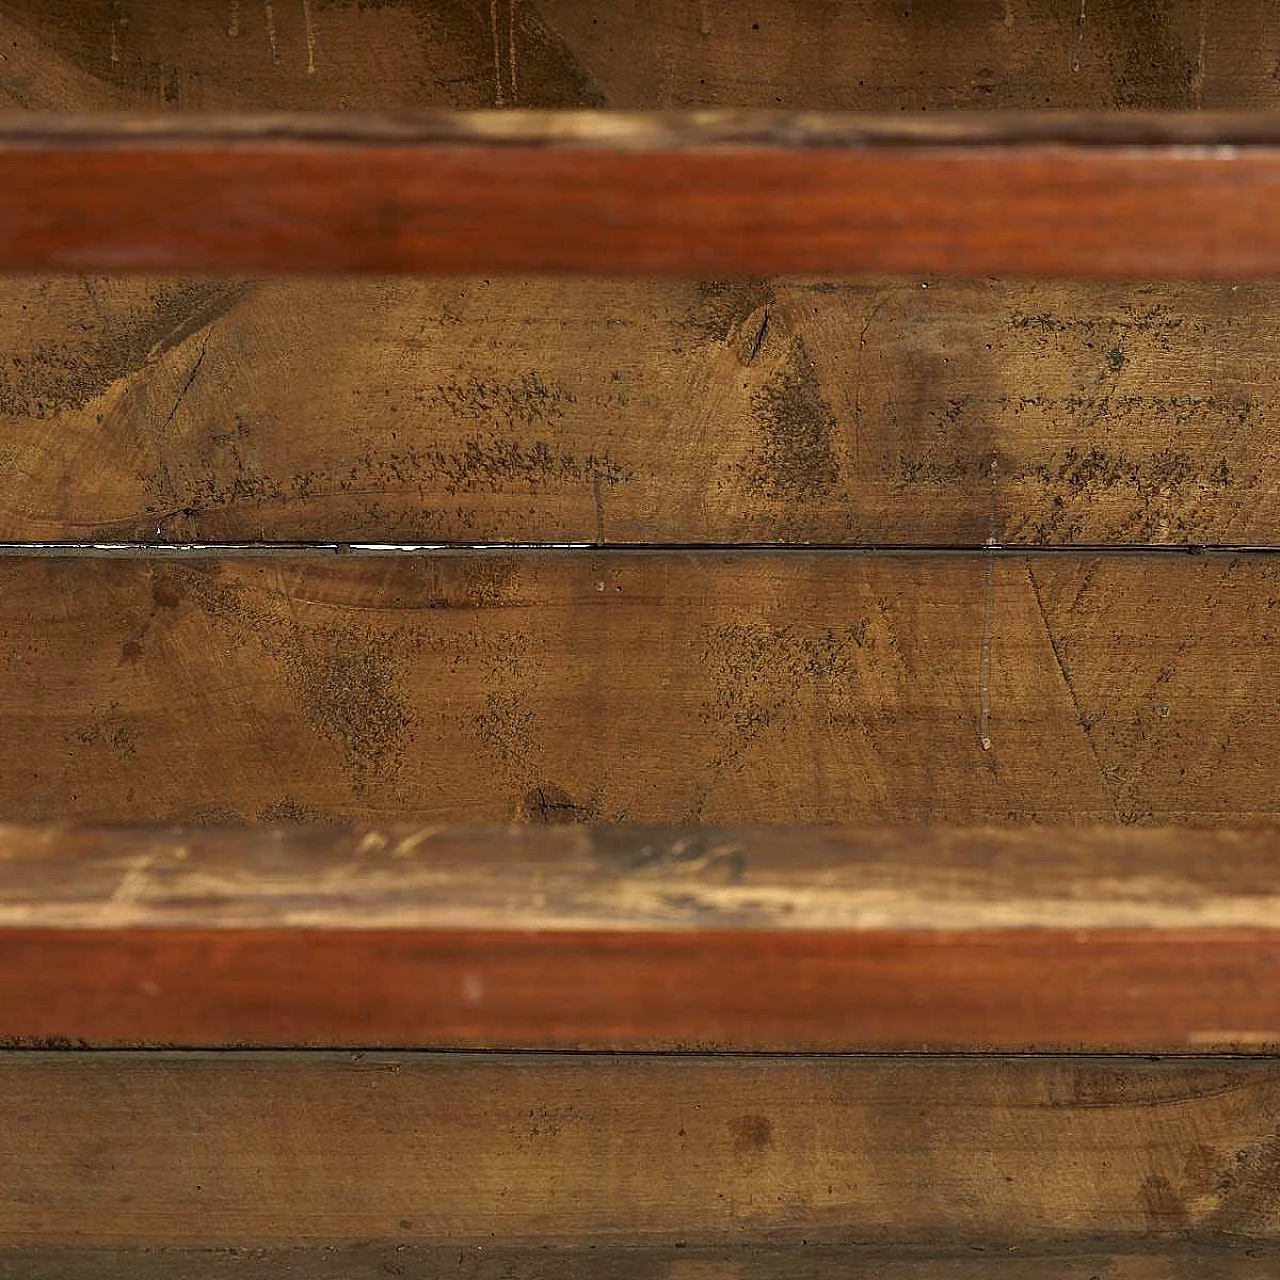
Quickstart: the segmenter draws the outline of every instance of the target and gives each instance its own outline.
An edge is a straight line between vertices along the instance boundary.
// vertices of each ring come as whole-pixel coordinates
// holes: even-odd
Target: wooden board
[[[897,272],[1122,278],[1243,278],[1280,276],[1280,125],[1268,117],[1251,128],[1238,117],[1160,126],[1161,141],[1141,141],[1146,129],[1070,120],[1050,131],[1016,122],[991,135],[985,123],[863,122],[862,117],[774,115],[739,123],[731,114],[487,113],[425,117],[227,117],[176,125],[162,116],[102,121],[19,114],[0,126],[0,269],[11,271],[181,271],[229,274],[529,274],[712,275]]]
[[[599,1280],[604,1276],[627,1280],[841,1280],[868,1274],[884,1280],[1148,1280],[1271,1280],[1280,1254],[1273,1244],[1223,1242],[1205,1245],[1168,1242],[1145,1249],[1073,1247],[1014,1251],[973,1245],[951,1249],[752,1244],[722,1248],[674,1246],[556,1248],[472,1246],[424,1247],[400,1244],[300,1247],[276,1249],[79,1249],[63,1247],[0,1250],[1,1280],[170,1280],[177,1274],[185,1280],[386,1280],[387,1276],[411,1276],[418,1280]]]
[[[420,281],[366,283],[61,280],[9,284],[0,325],[0,470],[22,479],[0,493],[0,539],[15,541],[247,540],[671,543],[799,542],[885,544],[1275,543],[1280,537],[1280,500],[1270,477],[1280,399],[1271,352],[1280,294],[1273,286],[1028,284],[890,278],[853,282],[794,279],[735,283]]]
[[[329,1047],[706,1052],[1024,1051],[1273,1052],[1280,1043],[1280,942],[1274,930],[1205,930],[772,932],[748,929],[686,936],[664,932],[348,930],[37,930],[0,930],[0,1040],[9,1047]]]
[[[1065,830],[536,828],[504,831],[405,827],[326,832],[0,828],[0,1037],[6,1044],[334,1046],[861,1051],[892,1048],[1270,1049],[1280,1042],[1277,832]]]
[[[289,1247],[307,1244],[666,1246],[865,1245],[1025,1250],[1178,1247],[1275,1240],[1273,1120],[1279,1086],[1274,1063],[1105,1060],[671,1059],[513,1056],[14,1054],[3,1059],[2,1139],[9,1162],[23,1153],[24,1176],[0,1189],[0,1224],[7,1246]]]
[[[795,552],[763,554],[578,553],[136,559],[10,556],[0,559],[0,738],[9,767],[0,774],[0,816],[10,820],[242,822],[388,820],[435,822],[578,821],[790,823],[930,821],[1171,822],[1236,825],[1271,819],[1277,811],[1273,747],[1280,704],[1273,626],[1280,561],[1259,556],[875,555]]]
[[[501,0],[491,8],[456,0],[272,4],[272,9],[233,0],[133,0],[117,9],[94,0],[6,0],[0,7],[0,35],[8,59],[0,65],[0,103],[35,109],[160,107],[179,110],[560,106],[670,107],[721,106],[930,111],[958,107],[1089,109],[1228,109],[1280,105],[1280,89],[1273,75],[1277,37],[1268,13],[1251,0],[1168,0],[1158,5],[1091,0],[1082,16],[1077,0],[994,0],[959,7],[945,0],[889,5],[867,0],[831,5],[811,0],[760,0],[748,9],[665,0],[621,4],[587,0]]]

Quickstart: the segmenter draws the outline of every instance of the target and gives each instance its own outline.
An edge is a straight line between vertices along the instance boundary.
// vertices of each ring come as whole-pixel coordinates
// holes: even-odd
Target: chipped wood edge
[[[641,111],[518,109],[465,111],[430,110],[388,113],[321,112],[309,113],[253,112],[191,116],[140,113],[0,112],[0,147],[60,146],[215,145],[265,142],[404,146],[408,144],[601,148],[620,151],[686,151],[709,147],[850,148],[885,146],[916,147],[1016,147],[1027,146],[1193,148],[1280,146],[1280,112],[953,112],[925,117],[847,112],[740,110]]]
[[[751,930],[884,932],[1168,930],[1280,930],[1280,830],[1211,831],[1111,828],[764,828],[752,829],[608,827],[461,828],[396,826],[325,830],[91,828],[2,826],[0,830],[0,928],[126,929],[130,928],[589,931]]]

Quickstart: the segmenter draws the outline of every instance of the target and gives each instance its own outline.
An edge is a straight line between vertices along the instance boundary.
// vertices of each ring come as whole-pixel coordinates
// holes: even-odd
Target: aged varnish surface
[[[411,118],[275,117],[176,126],[169,120],[29,116],[0,122],[0,268],[7,270],[357,274],[557,274],[696,275],[768,273],[946,272],[961,275],[1271,279],[1280,276],[1279,123],[1271,117],[1139,118],[1126,128],[1109,117],[1060,118],[1056,129],[985,113],[906,127],[897,117],[684,115],[488,112]]]
[[[1269,1051],[1280,1041],[1280,942],[1274,874],[1277,833],[1121,828],[663,828],[629,827],[536,826],[478,829],[389,826],[332,831],[0,827],[0,1038],[10,1044],[76,1043],[82,1046],[297,1046],[824,1051],[959,1048]]]

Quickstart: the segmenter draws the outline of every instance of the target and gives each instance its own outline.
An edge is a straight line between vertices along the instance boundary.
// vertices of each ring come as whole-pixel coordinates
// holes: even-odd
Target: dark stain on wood
[[[840,472],[831,441],[838,427],[830,406],[823,400],[821,387],[803,339],[794,339],[767,382],[752,395],[752,413],[762,433],[764,443],[746,462],[747,481],[750,491],[769,502],[797,505],[822,496],[836,486]]]
[[[1275,813],[1269,753],[1277,567],[1269,556],[882,556],[795,551],[780,553],[581,553],[188,559],[166,563],[157,579],[150,560],[38,557],[0,560],[0,672],[7,673],[9,710],[0,727],[16,766],[0,776],[0,814],[11,819],[176,820],[222,811],[254,816],[284,796],[346,821],[397,813],[412,821],[504,822],[521,816],[579,815],[602,821],[1026,821],[1257,824]],[[984,633],[991,648],[989,752],[980,735]],[[156,582],[179,603],[157,604]]]
[[[693,286],[607,283],[350,286],[281,283],[254,289],[216,324],[206,350],[196,334],[81,408],[10,419],[0,450],[5,465],[30,477],[0,513],[5,538],[175,538],[371,541],[591,541],[602,534],[615,542],[791,541],[981,545],[990,537],[1018,544],[1274,541],[1280,514],[1266,459],[1277,398],[1267,379],[1272,288],[1181,285],[1158,289],[936,282],[927,290],[900,282],[813,286],[777,281],[767,304],[751,289],[700,335],[688,317],[700,314]],[[7,341],[15,362],[28,362],[68,324],[131,324],[140,291],[113,281],[97,290],[106,320],[98,320],[79,286],[28,287]],[[156,436],[203,349],[205,358],[162,437]],[[1124,349],[1119,371],[1106,353]]]

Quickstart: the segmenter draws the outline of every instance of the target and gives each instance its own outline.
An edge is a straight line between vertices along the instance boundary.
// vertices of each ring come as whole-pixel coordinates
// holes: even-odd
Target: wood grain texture
[[[528,820],[687,823],[1116,822],[1246,825],[1275,818],[1273,746],[1280,700],[1273,654],[1278,561],[1258,556],[878,555],[796,552],[745,554],[574,553],[139,559],[0,557],[0,732],[9,767],[0,774],[0,812],[7,820],[216,822],[391,821],[478,823]]]
[[[1268,369],[1275,292],[1265,287],[959,285],[913,280],[849,284],[470,281],[219,287],[198,281],[6,281],[0,316],[0,465],[24,478],[0,498],[0,539],[247,539],[684,542],[786,541],[975,544],[992,537],[992,487],[999,488],[998,538],[1032,542],[1276,542],[1274,487],[1267,481],[1273,394]],[[229,0],[131,0],[126,15],[92,0],[8,0],[0,6],[0,101],[35,110],[395,110],[426,107],[773,107],[913,113],[951,107],[1110,109],[1262,109],[1280,104],[1273,25],[1253,2],[1139,4],[1094,0],[1083,23],[1075,0],[972,5],[760,2],[748,13],[660,0],[640,5],[533,0],[498,7],[497,28],[463,1],[313,4],[311,37],[298,6],[273,6],[274,42],[262,6],[229,7]]]
[[[1270,1243],[1220,1241],[1207,1245],[1166,1242],[1147,1247],[1063,1247],[1036,1249],[969,1245],[952,1249],[752,1244],[724,1248],[649,1245],[637,1248],[458,1246],[438,1247],[389,1244],[281,1248],[159,1249],[0,1248],[1,1280],[170,1280],[176,1274],[187,1280],[380,1280],[400,1274],[422,1280],[595,1280],[606,1276],[626,1280],[840,1280],[869,1273],[882,1280],[1169,1280],[1271,1280],[1277,1264],[1277,1248]]]
[[[1274,1053],[1280,1042],[1280,939],[1274,929],[823,931],[608,931],[169,929],[103,930],[17,928],[0,930],[0,1038],[7,1046],[481,1049],[822,1053],[977,1050]]]
[[[0,312],[0,467],[23,480],[0,493],[0,537],[9,540],[335,540],[339,541],[798,542],[884,544],[1274,543],[1280,536],[1280,503],[1270,470],[1280,398],[1269,357],[1280,295],[1272,286],[1029,284],[885,279],[838,283],[800,279],[727,283],[438,281],[222,284],[189,281],[59,280],[8,284],[13,305]]]
[[[305,128],[277,124],[266,137],[212,126],[191,137],[181,131],[99,126],[88,136],[57,129],[0,129],[0,269],[11,271],[179,271],[230,274],[576,274],[671,275],[897,272],[1129,278],[1244,278],[1280,276],[1280,146],[1097,145],[1090,140],[960,145],[951,138],[866,146],[856,124],[817,127],[815,146],[785,117],[740,143],[724,144],[720,129],[688,120],[661,131],[604,118],[567,144],[561,122],[464,122],[416,141],[384,129],[330,139]],[[1230,143],[1232,134],[1209,131],[1211,144]]]
[[[591,0],[502,0],[493,11],[458,0],[387,0],[374,6],[350,0],[310,5],[236,6],[229,0],[190,0],[178,10],[167,0],[134,0],[120,12],[90,0],[6,0],[0,7],[0,32],[8,58],[0,67],[0,101],[28,109],[161,107],[172,110],[601,106],[636,109],[710,107],[932,111],[958,107],[1090,109],[1235,109],[1280,106],[1280,91],[1274,79],[1275,31],[1267,13],[1249,0],[1224,0],[1210,7],[1186,0],[1155,4],[1092,0],[1082,21],[1077,0],[993,0],[959,7],[941,0],[895,6],[864,0],[833,6],[810,0],[761,0],[748,11],[672,0],[607,4]]]
[[[342,1244],[483,1247],[667,1248],[757,1250],[763,1267],[771,1247],[863,1245],[876,1275],[874,1246],[988,1257],[1102,1251],[1181,1254],[1274,1241],[1277,1230],[1273,1120],[1279,1086],[1275,1063],[1100,1060],[673,1059],[516,1056],[17,1054],[4,1058],[0,1105],[6,1157],[40,1152],[0,1193],[0,1225],[8,1246],[287,1247]]]

